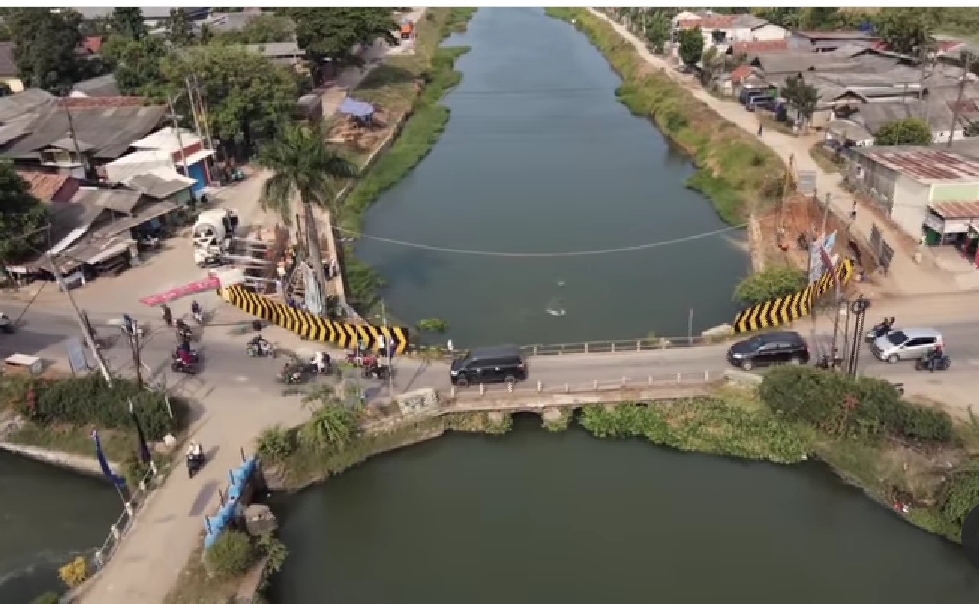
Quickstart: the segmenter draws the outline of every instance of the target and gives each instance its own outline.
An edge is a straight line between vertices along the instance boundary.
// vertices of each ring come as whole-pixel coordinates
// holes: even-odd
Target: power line
[[[338,231],[348,235],[404,247],[436,252],[464,255],[516,258],[546,258],[591,256],[630,252],[694,241],[745,228],[746,223],[675,239],[624,247],[590,250],[585,250],[558,252],[513,252],[469,249],[451,248],[436,246],[359,233],[340,227],[333,227]]]

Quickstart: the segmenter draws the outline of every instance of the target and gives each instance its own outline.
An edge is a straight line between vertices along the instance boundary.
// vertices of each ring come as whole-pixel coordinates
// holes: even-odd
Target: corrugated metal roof
[[[869,151],[863,152],[864,156],[879,164],[924,183],[960,180],[979,183],[979,161],[956,153],[917,147],[902,149],[898,147],[885,151],[886,147],[871,147]]]
[[[931,209],[944,219],[979,219],[979,201],[952,201],[950,202],[934,202],[930,204]]]
[[[138,191],[123,189],[97,189],[86,191],[84,195],[79,197],[77,201],[87,204],[93,205],[125,214],[130,215],[143,194]]]

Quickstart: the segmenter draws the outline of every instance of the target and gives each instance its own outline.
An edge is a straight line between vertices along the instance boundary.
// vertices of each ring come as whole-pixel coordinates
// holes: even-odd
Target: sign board
[[[799,170],[797,173],[798,176],[797,189],[800,193],[807,195],[813,195],[816,191],[816,180],[817,176],[815,171],[803,170]]]
[[[67,353],[70,367],[73,373],[81,373],[89,370],[89,366],[82,339],[77,337],[67,339],[66,344]]]

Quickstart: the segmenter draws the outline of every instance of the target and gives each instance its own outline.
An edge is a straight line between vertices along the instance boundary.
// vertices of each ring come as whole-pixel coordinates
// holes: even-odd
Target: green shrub
[[[263,430],[257,439],[256,444],[257,453],[262,459],[266,459],[272,461],[280,461],[292,455],[296,450],[297,445],[294,431],[286,429],[280,425],[276,425]]]
[[[83,377],[52,381],[37,382],[37,408],[34,420],[38,423],[60,422],[80,426],[90,425],[102,429],[132,429],[133,423],[129,410],[129,401],[132,400],[147,440],[160,440],[167,434],[181,428],[186,414],[181,400],[171,398],[170,402],[174,415],[172,419],[163,394],[138,388],[134,382],[116,378],[110,389],[98,374]]]
[[[128,485],[132,485],[132,488],[136,488],[142,480],[146,477],[150,470],[150,463],[144,463],[136,451],[130,451],[122,464],[123,475]]]
[[[806,287],[806,277],[805,272],[791,267],[772,267],[748,276],[737,285],[734,291],[734,299],[740,303],[748,306],[797,293]]]
[[[243,576],[257,560],[257,552],[248,535],[243,532],[235,530],[226,530],[206,553],[206,561],[211,572],[218,578],[227,578]]]
[[[58,594],[51,592],[47,592],[33,599],[30,604],[58,604],[60,599]]]
[[[973,508],[979,505],[979,461],[973,461],[959,471],[948,481],[944,492],[940,509],[943,517],[957,529],[955,533],[960,533],[966,518]]]
[[[791,420],[797,420],[816,427],[829,434],[873,436],[882,433],[921,441],[950,442],[954,434],[952,418],[942,411],[901,401],[899,392],[887,381],[863,377],[854,379],[844,374],[807,367],[777,367],[767,374],[758,391],[761,399],[774,413]]]

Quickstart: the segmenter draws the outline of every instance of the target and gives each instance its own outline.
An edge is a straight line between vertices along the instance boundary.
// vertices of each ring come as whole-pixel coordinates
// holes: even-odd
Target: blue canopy
[[[353,116],[359,118],[364,118],[373,115],[374,111],[374,107],[369,103],[361,101],[348,97],[343,100],[338,110],[340,113]]]

